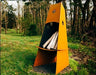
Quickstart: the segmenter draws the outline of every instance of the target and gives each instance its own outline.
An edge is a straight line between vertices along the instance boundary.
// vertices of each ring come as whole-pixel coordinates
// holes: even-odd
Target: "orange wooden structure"
[[[40,44],[38,48],[38,52],[35,60],[34,65],[35,66],[43,65],[56,62],[56,74],[57,74],[69,65],[68,49],[67,38],[66,24],[65,11],[64,7],[63,6],[62,2],[58,3],[54,5],[52,5],[50,6],[47,18],[46,23],[42,37]],[[52,50],[43,48],[42,46],[48,39],[57,29],[58,31],[58,41],[57,50]],[[53,24],[53,26],[50,26],[51,21]]]

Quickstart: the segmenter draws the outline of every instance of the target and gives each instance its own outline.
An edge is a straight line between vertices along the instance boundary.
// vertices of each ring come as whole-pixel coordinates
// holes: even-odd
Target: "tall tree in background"
[[[96,33],[96,0],[92,0],[93,1],[93,5],[94,6],[92,11],[92,16],[91,17],[89,28],[90,30],[94,30],[94,33]],[[96,35],[96,34],[95,35]]]
[[[7,9],[8,11],[7,6],[8,4],[5,0],[4,3],[4,11],[5,23],[5,35],[7,32],[7,28],[8,20],[8,16]]]
[[[83,34],[85,30],[84,29],[86,18],[86,11],[88,8],[90,0],[86,0],[84,4],[82,4],[82,0],[79,0],[81,1],[77,1],[79,2],[79,6],[81,9],[82,13],[82,17],[81,28],[81,33]],[[88,15],[88,14],[87,13],[87,15]]]
[[[1,6],[1,0],[0,2],[0,33],[1,35],[1,31],[2,23],[2,17]]]
[[[72,10],[72,0],[70,0],[70,21],[71,19],[70,23],[71,27],[71,32],[72,30],[73,20],[72,15],[73,11]]]
[[[20,1],[19,0],[17,1],[18,5],[18,15],[17,26],[17,34],[19,29],[19,33],[21,33],[21,29],[20,20],[20,4],[19,3]]]
[[[15,11],[17,10],[13,8],[12,5],[8,5],[8,16],[7,14],[8,18],[8,28],[12,28],[10,29],[15,28],[16,28],[16,16],[14,12]]]
[[[32,24],[36,24],[38,33],[41,34],[43,33],[44,25],[45,25],[45,21],[49,7],[49,1],[43,1],[45,0],[41,1],[34,1],[30,2],[29,0],[29,2],[25,2],[25,4],[24,8],[26,8],[25,11],[24,16],[25,14],[24,19],[27,15],[28,14],[32,15],[31,16],[31,22]]]
[[[74,2],[74,13],[73,26],[73,32],[72,33],[76,35],[77,35],[77,34],[78,30],[77,32],[78,22],[78,8],[77,3],[78,5],[78,0],[73,0]]]

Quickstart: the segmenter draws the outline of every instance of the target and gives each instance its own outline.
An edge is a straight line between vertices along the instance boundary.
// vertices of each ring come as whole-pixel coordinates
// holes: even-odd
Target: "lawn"
[[[41,38],[41,36],[22,36],[22,34],[16,34],[14,30],[9,30],[9,33],[8,34],[4,34],[2,31],[1,38],[1,75],[45,75],[45,73],[37,72],[34,71],[33,68],[34,61],[37,53],[38,48],[37,50],[36,46],[38,46]],[[70,75],[74,75],[74,71],[76,75],[77,72],[79,74],[77,75],[82,75],[80,74],[86,75],[84,74],[88,75],[88,72],[86,68],[84,67],[80,70],[78,70],[79,62],[75,60],[72,57],[71,59],[72,53],[72,51],[71,53],[69,49],[69,60],[70,66],[68,66],[72,69],[69,73],[65,73],[61,72],[57,75],[63,75],[61,74]],[[82,45],[78,43],[74,43],[70,41],[69,42],[70,38],[68,38],[69,44],[68,42],[68,47],[71,49],[77,50],[81,48],[79,47]],[[86,47],[84,46],[81,47],[84,48]],[[81,49],[81,51],[82,50],[84,49]],[[48,75],[47,73],[46,75]]]
[[[19,75],[17,74],[21,75],[25,75],[29,73],[30,73],[31,69],[32,71],[32,66],[34,62],[34,60],[36,56],[37,50],[36,46],[40,45],[39,44],[40,38],[42,36],[34,36],[30,37],[26,36],[26,37],[19,35],[21,34],[16,35],[12,34],[8,34],[4,35],[6,34],[1,34],[1,71],[2,75],[13,75],[11,74],[16,75],[14,74]]]

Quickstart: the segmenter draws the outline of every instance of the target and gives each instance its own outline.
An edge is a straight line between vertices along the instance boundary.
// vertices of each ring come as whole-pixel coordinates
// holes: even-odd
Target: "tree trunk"
[[[78,7],[76,5],[75,15],[75,19],[74,23],[75,25],[75,35],[78,35]]]
[[[77,22],[78,17],[76,16],[78,16],[77,9],[77,2],[78,1],[74,0],[75,5],[74,6],[74,15],[73,19],[74,17],[73,22],[71,34],[73,35],[76,34],[77,28],[77,24],[78,20]]]
[[[82,32],[81,27],[81,10],[79,6],[78,8],[78,19],[77,32],[78,36],[81,37],[81,30]]]
[[[40,6],[40,21],[41,19],[40,26],[41,32],[43,35],[43,30],[42,27],[43,29],[42,24],[42,16],[41,5]]]
[[[0,2],[0,33],[1,35],[1,31],[2,23],[2,17],[1,6],[1,0]]]
[[[7,16],[9,15],[5,14],[8,12],[6,11],[4,12],[5,22],[5,35],[7,32]],[[6,9],[6,5],[5,3],[4,9]]]
[[[70,16],[71,20],[70,18],[71,22],[70,20],[71,24],[70,22],[71,26],[71,32],[72,30],[73,21],[72,16],[72,3],[71,5],[72,1],[73,0],[70,0]]]
[[[20,34],[21,32],[20,21],[20,9],[19,0],[17,1],[18,5],[18,23],[17,28],[19,31]]]
[[[96,35],[96,0],[92,0],[93,2],[94,7],[92,13],[91,20],[90,21],[89,30],[93,30]]]
[[[67,23],[67,11],[66,0],[62,0],[64,1],[60,0],[63,2],[63,5],[65,9],[66,21]]]
[[[81,23],[81,13],[80,15],[81,11],[80,7],[78,7],[78,26],[77,30],[78,32],[78,36],[81,36],[81,30],[82,32],[81,27],[81,25],[80,27]]]
[[[35,17],[36,13],[34,8],[34,16],[33,14],[34,18],[34,24],[36,24],[36,18]]]
[[[87,14],[87,22],[89,18],[89,5],[88,3]]]
[[[44,7],[44,21],[43,19],[44,23],[44,27],[45,25],[45,12],[46,14],[45,9]]]
[[[89,5],[90,0],[86,0],[85,5],[84,3],[84,7],[83,5],[81,1],[81,0],[79,1],[79,5],[82,11],[82,19],[81,26],[82,32],[81,30],[82,35],[84,32],[84,28],[85,26],[84,25],[85,21],[86,9],[90,8],[88,7]]]

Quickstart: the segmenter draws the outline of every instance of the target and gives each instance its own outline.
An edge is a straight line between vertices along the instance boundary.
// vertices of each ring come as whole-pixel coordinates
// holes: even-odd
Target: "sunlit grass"
[[[40,42],[41,36],[22,36],[22,34],[18,34],[14,33],[16,32],[14,29],[10,30],[9,28],[8,34],[4,34],[4,32],[2,32],[1,37],[1,71],[2,75],[44,75],[44,74],[36,72],[34,72],[32,68],[34,67],[32,67],[34,63],[34,62],[37,52],[38,49],[35,47],[38,46]],[[83,46],[81,47],[82,46],[78,43],[72,43],[72,40],[70,40],[69,44],[68,42],[68,47],[72,49],[78,50],[82,49],[80,50],[82,51],[87,48]],[[72,71],[78,71],[78,62],[71,58],[69,58],[69,62],[70,66],[72,69]],[[69,57],[73,55],[72,54],[69,50]]]
[[[19,75],[17,74],[23,75],[21,74],[25,75],[23,74],[27,75],[26,74],[32,75],[30,74],[38,74],[34,72],[33,73],[32,68],[37,52],[37,50],[36,46],[38,46],[41,38],[41,36],[29,36],[31,37],[27,36],[22,36],[20,35],[16,36],[12,34],[8,34],[4,35],[6,34],[1,34],[2,38],[1,36],[1,53],[2,51],[1,56],[2,56],[1,59],[1,65],[2,63],[1,68],[2,70],[1,71],[2,75],[4,75],[8,74],[6,75],[15,74]],[[69,56],[73,55],[71,54],[73,53],[69,52]],[[73,65],[75,64],[71,64],[71,66]]]
[[[17,75],[19,74],[24,75],[28,74],[29,71],[32,70],[32,66],[34,62],[35,56],[36,58],[37,50],[36,46],[40,45],[39,44],[40,38],[42,36],[34,36],[30,37],[26,36],[26,37],[19,35],[21,36],[17,35],[19,36],[13,36],[13,33],[12,35],[8,34],[4,35],[6,34],[1,34],[1,65],[2,63],[1,67],[1,71],[2,75],[8,75],[17,74]]]

